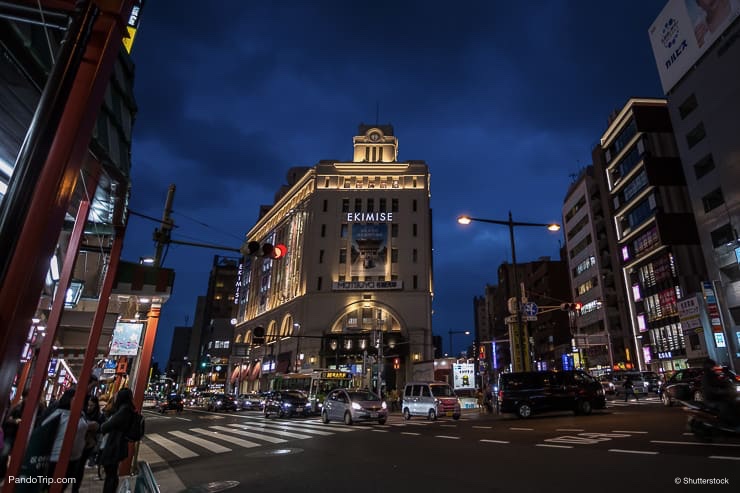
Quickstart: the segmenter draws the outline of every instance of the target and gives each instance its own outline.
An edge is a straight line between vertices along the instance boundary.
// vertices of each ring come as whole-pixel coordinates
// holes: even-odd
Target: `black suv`
[[[500,413],[515,413],[521,418],[526,418],[540,412],[570,410],[577,414],[590,414],[593,409],[602,409],[606,407],[606,400],[601,383],[585,372],[580,370],[566,371],[519,372],[501,374],[499,378],[498,404]]]
[[[663,385],[661,389],[661,398],[665,406],[672,406],[675,401],[703,401],[704,399],[702,388],[703,369],[694,367],[676,371]],[[722,379],[726,379],[730,383],[735,382],[736,388],[740,387],[740,382],[736,374],[727,367],[718,367],[713,370],[718,373]]]
[[[184,402],[182,396],[175,394],[170,394],[166,399],[159,402],[157,406],[160,413],[164,414],[168,410],[174,410],[178,413],[182,412],[184,406]]]

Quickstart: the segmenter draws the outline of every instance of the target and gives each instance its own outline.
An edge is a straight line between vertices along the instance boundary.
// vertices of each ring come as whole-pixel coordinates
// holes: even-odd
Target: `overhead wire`
[[[50,60],[52,67],[54,63],[54,54],[48,29],[45,19],[43,8],[41,4],[41,0],[37,0],[37,3],[42,22],[43,27],[46,39],[50,54]]]

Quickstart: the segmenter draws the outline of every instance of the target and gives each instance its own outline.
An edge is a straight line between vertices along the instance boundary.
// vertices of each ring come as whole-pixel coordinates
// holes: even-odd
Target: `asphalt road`
[[[187,491],[332,492],[432,492],[473,488],[485,492],[616,491],[671,491],[680,489],[734,491],[740,490],[740,439],[723,439],[710,444],[699,442],[686,431],[686,413],[679,408],[666,408],[655,398],[638,402],[611,401],[607,409],[588,416],[575,416],[571,413],[546,414],[522,420],[510,415],[492,415],[468,412],[458,422],[446,417],[433,422],[418,417],[406,422],[399,414],[391,415],[385,425],[371,423],[348,426],[338,423],[322,424],[319,419],[265,419],[259,412],[215,413],[191,408],[178,415],[171,413],[164,416],[147,412],[147,434],[140,448],[139,458],[149,462],[164,493]],[[712,480],[721,484],[700,484]]]

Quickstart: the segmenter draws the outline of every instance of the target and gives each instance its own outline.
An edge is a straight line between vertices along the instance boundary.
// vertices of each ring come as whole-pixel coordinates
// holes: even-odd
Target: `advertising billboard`
[[[455,390],[462,389],[475,389],[474,367],[474,363],[456,363],[452,365],[453,367],[453,387]]]
[[[668,92],[684,75],[740,14],[740,3],[736,0],[670,0],[649,29],[649,36],[664,92]]]
[[[360,277],[367,276],[385,276],[388,259],[388,225],[383,223],[369,223],[365,224],[353,223],[351,233],[351,275]]]
[[[143,322],[116,322],[112,338],[111,347],[109,355],[114,356],[136,356],[138,353],[141,336],[144,324]]]

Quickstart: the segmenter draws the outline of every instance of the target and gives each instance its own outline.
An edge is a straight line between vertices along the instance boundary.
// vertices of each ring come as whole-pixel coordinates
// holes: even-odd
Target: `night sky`
[[[457,225],[458,214],[506,221],[510,209],[516,222],[561,222],[561,207],[573,175],[591,163],[591,151],[606,128],[609,114],[621,108],[630,97],[663,97],[647,31],[667,1],[662,0],[515,2],[488,1],[424,2],[273,1],[166,2],[147,0],[131,56],[136,65],[135,94],[139,109],[134,128],[131,210],[160,219],[170,183],[177,185],[172,216],[177,226],[171,238],[238,248],[257,218],[260,204],[272,204],[290,166],[312,166],[322,159],[352,161],[352,139],[361,123],[392,123],[399,142],[399,161],[426,160],[431,173],[435,289],[433,327],[447,350],[449,330],[473,330],[473,297],[482,295],[486,284],[495,284],[498,264],[512,259],[507,227],[489,224]],[[177,270],[173,297],[163,306],[154,357],[163,367],[168,361],[173,326],[192,325],[197,296],[205,294],[213,256],[238,254],[172,244],[162,265]],[[534,228],[516,228],[516,252],[519,263],[545,256],[557,259],[564,235]],[[154,254],[152,233],[158,223],[131,216],[122,258],[132,261]],[[472,343],[472,336],[455,335],[455,352]]]

